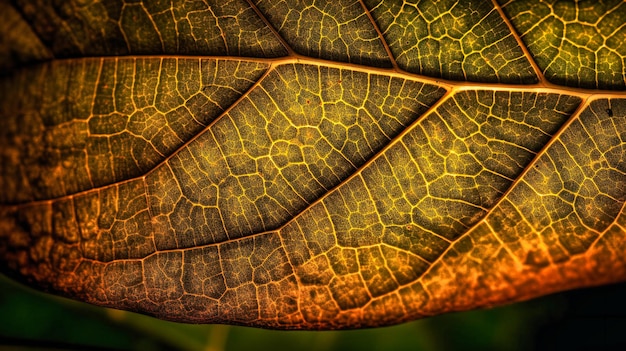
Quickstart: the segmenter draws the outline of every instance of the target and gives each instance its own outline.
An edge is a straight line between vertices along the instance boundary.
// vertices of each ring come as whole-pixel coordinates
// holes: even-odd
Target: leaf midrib
[[[359,167],[352,173],[321,196],[310,203],[296,214],[276,228],[259,232],[251,233],[241,237],[227,239],[206,244],[187,247],[179,247],[168,249],[158,249],[144,257],[107,260],[107,263],[118,261],[141,261],[153,255],[169,252],[179,252],[191,249],[200,249],[271,234],[279,234],[286,227],[291,224],[312,207],[323,202],[324,199],[348,182],[361,175],[362,171],[399,141],[427,116],[438,108],[452,96],[459,91],[473,89],[462,89],[455,87],[450,89],[421,115],[407,126],[367,161]],[[258,81],[214,121],[166,158],[157,164],[150,170],[141,176],[95,188],[53,199],[39,201],[23,204],[29,206],[35,203],[48,202],[53,202],[58,199],[70,199],[78,195],[115,185],[141,180],[145,190],[146,189],[145,178],[151,173],[164,164],[171,158],[202,134],[209,131],[210,127],[248,95],[254,88],[260,84],[263,80],[277,66],[269,68]],[[579,114],[587,105],[591,99],[600,98],[595,94],[584,97],[576,109],[544,145],[516,178],[512,180],[509,186],[487,210],[491,210],[496,207],[507,198],[507,194],[511,192],[523,177],[551,145],[558,140],[560,135],[566,130],[573,121],[577,120]],[[453,244],[464,237],[476,227],[482,224],[488,216],[487,212],[482,218],[468,228],[455,239],[450,240],[433,233],[450,244],[442,253],[440,259],[454,246]],[[430,270],[435,262],[429,262],[430,266],[424,274]],[[294,64],[291,60],[282,64]],[[526,89],[520,91],[533,92]],[[82,258],[89,261],[92,259]]]
[[[382,68],[309,57],[298,54],[277,58],[264,58],[221,56],[175,55],[156,55],[106,56],[56,59],[38,64],[41,65],[71,64],[84,61],[148,59],[191,59],[206,60],[239,61],[267,64],[269,66],[266,72],[240,96],[234,103],[229,106],[209,124],[167,156],[153,166],[142,175],[106,184],[65,195],[43,199],[5,204],[0,204],[1,207],[16,208],[27,207],[70,198],[95,191],[107,188],[113,185],[120,185],[139,180],[145,181],[145,178],[206,132],[226,115],[251,93],[254,89],[260,85],[268,75],[281,66],[292,65],[306,65],[333,68],[408,80],[436,86],[446,90],[445,94],[420,116],[407,126],[352,174],[332,188],[324,195],[320,199],[352,178],[354,174],[359,174],[362,168],[368,165],[382,153],[391,147],[417,123],[434,110],[451,96],[463,91],[494,91],[558,94],[578,97],[583,100],[577,109],[563,125],[569,125],[579,112],[592,101],[597,99],[626,98],[626,91],[621,91],[594,89],[562,86],[545,81],[529,84],[495,83],[488,83],[457,81],[447,79],[430,77],[405,71],[398,68]],[[555,134],[548,144],[551,144],[557,134]],[[536,154],[542,154],[543,150]],[[316,200],[309,205],[315,204]]]

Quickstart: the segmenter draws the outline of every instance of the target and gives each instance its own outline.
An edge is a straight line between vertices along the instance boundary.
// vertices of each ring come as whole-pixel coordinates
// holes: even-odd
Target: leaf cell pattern
[[[440,77],[449,79],[489,82],[532,83],[538,80],[529,62],[516,42],[509,28],[489,1],[429,1],[401,2],[377,0],[378,1],[366,1],[376,22],[380,24],[380,28],[399,67],[404,70],[433,77]]]
[[[330,329],[381,326],[437,314],[516,301],[565,289],[626,280],[626,180],[625,9],[624,2],[486,1],[241,1],[49,2],[20,0],[0,4],[1,16],[16,25],[1,25],[0,90],[0,188],[0,269],[4,273],[40,289],[99,305],[138,311],[174,321],[237,324],[286,329]]]
[[[0,195],[4,202],[20,202],[45,199],[67,195],[142,175],[175,151],[214,120],[259,78],[268,69],[267,65],[234,61],[190,59],[102,59],[58,65],[53,63],[25,71],[3,82],[2,112],[5,117],[2,138],[9,143],[1,152],[2,157],[17,160],[16,167],[7,168],[0,176],[0,185],[18,190]],[[173,88],[168,85],[172,82],[177,82]]]
[[[626,5],[623,1],[573,2],[552,0],[548,1],[502,1],[504,11],[508,14],[544,75],[551,82],[562,85],[605,89],[624,90],[626,86],[626,29],[624,22],[626,15]]]

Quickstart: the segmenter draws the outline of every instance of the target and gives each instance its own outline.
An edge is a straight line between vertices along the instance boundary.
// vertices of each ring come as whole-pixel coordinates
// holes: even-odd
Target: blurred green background
[[[443,315],[396,326],[366,330],[319,332],[277,331],[218,325],[190,325],[167,322],[137,314],[101,308],[40,293],[22,286],[0,275],[0,350],[190,350],[216,351],[221,350],[360,350],[583,350],[626,349],[626,284],[622,284],[558,294],[534,300],[493,309]]]

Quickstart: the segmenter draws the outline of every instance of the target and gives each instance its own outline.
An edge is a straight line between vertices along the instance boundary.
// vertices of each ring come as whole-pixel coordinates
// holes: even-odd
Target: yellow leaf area
[[[34,0],[0,4],[0,49],[0,144],[0,271],[36,288],[99,305],[136,311],[175,321],[237,324],[282,329],[331,329],[382,326],[437,314],[507,303],[567,289],[626,280],[626,2],[517,1],[242,1],[174,2],[66,1],[54,4]]]

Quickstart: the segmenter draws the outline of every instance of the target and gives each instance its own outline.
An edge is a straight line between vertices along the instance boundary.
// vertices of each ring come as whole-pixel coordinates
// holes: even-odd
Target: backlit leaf
[[[18,0],[0,3],[0,92],[0,269],[8,275],[37,288],[99,305],[141,312],[176,321],[237,324],[290,329],[351,328],[392,324],[436,314],[506,303],[567,289],[626,280],[626,2],[578,2],[521,0],[501,1],[232,1],[58,2]]]

